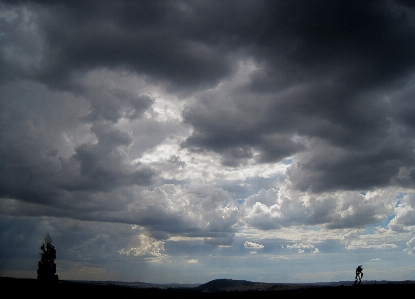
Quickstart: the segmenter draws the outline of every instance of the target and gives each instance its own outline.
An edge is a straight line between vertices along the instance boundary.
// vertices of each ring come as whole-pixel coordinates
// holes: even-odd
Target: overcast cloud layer
[[[365,280],[415,280],[415,5],[410,1],[116,1],[4,1],[0,2],[0,226],[0,276],[36,277],[39,248],[46,233],[50,233],[57,251],[57,271],[60,279],[117,280],[154,282],[203,283],[216,278],[227,278],[271,282],[301,282],[353,280],[355,266],[363,264]]]

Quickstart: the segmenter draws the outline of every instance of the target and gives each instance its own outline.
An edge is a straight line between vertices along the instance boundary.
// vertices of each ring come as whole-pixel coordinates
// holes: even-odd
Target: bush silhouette
[[[45,237],[44,241],[40,248],[41,252],[41,259],[38,263],[37,278],[38,280],[47,281],[58,281],[58,276],[56,273],[56,266],[55,262],[56,256],[56,251],[48,232]]]

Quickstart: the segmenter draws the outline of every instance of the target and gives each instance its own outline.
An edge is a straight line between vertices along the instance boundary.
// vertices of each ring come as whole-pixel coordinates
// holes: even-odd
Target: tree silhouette
[[[56,256],[56,251],[51,239],[49,233],[47,233],[44,240],[43,244],[40,248],[41,252],[41,259],[38,263],[37,278],[38,280],[47,281],[58,281],[58,276],[56,273],[56,266],[55,262]]]

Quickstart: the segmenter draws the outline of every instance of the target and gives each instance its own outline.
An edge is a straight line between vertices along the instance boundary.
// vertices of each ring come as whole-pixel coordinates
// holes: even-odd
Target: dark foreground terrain
[[[320,298],[335,298],[346,297],[355,298],[365,296],[385,298],[402,294],[412,294],[415,290],[415,281],[391,282],[373,282],[357,286],[349,285],[301,284],[283,284],[261,283],[245,281],[235,281],[228,279],[215,280],[196,287],[137,287],[132,285],[107,282],[85,282],[63,281],[52,284],[42,283],[34,279],[0,278],[1,287],[5,298],[21,298],[29,296],[33,298],[38,296],[45,297],[65,297],[77,299],[94,297],[123,298],[136,298],[141,297],[147,299],[156,298],[212,298],[223,295],[227,298],[239,298],[243,295],[258,298],[310,298],[316,296]]]

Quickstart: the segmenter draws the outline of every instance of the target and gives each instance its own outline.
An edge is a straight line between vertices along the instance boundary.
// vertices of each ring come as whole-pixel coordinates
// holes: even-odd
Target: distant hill
[[[301,288],[307,286],[307,284],[297,284],[289,283],[291,284],[283,283],[271,283],[255,282],[243,280],[223,279],[215,279],[199,286],[196,289],[200,291],[207,292],[218,292],[241,291],[265,291],[284,290],[288,290]]]
[[[243,280],[221,279],[216,279],[214,280],[213,280],[198,286],[196,289],[202,291],[214,292],[219,291],[227,291],[242,290],[251,289],[255,288],[258,284],[250,281]]]
[[[141,282],[135,282],[113,281],[96,281],[74,280],[69,280],[65,282],[67,283],[78,284],[86,284],[100,286],[113,286],[133,288],[143,288],[148,289],[153,288],[164,289],[187,288],[191,288],[191,289],[195,288],[199,286],[199,284],[183,284],[173,283],[161,284]]]

